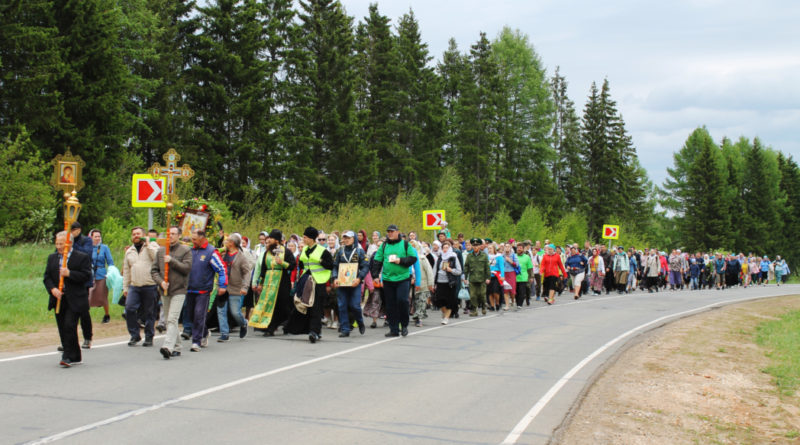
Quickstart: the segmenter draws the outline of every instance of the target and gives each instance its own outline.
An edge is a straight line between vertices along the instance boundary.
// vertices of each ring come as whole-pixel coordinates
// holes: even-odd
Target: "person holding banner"
[[[48,310],[56,309],[55,316],[63,351],[59,365],[65,368],[82,363],[82,355],[78,340],[77,327],[80,314],[87,312],[89,308],[88,289],[85,284],[92,278],[92,271],[91,256],[70,248],[68,252],[64,252],[67,239],[67,231],[57,233],[55,240],[56,251],[50,254],[47,261],[43,282],[49,294]],[[59,283],[63,276],[63,288],[59,289]],[[61,300],[60,308],[56,310],[58,301]],[[67,258],[66,265],[63,257],[66,253]]]
[[[158,283],[162,294],[163,310],[166,321],[166,333],[160,352],[165,359],[180,356],[181,343],[179,339],[178,319],[184,304],[188,283],[188,279],[192,264],[192,257],[190,248],[180,243],[180,227],[173,226],[168,229],[168,241],[170,245],[170,252],[167,256],[165,247],[160,247],[156,255],[156,259],[151,268],[151,275],[154,282]],[[169,265],[169,274],[165,276],[165,265]]]
[[[354,315],[361,335],[365,334],[365,326],[362,315],[361,304],[362,289],[361,284],[369,271],[369,262],[363,249],[355,243],[355,233],[351,231],[346,231],[343,236],[342,241],[343,245],[337,250],[334,256],[334,265],[332,272],[333,287],[337,289],[337,299],[341,332],[338,337],[349,337],[352,328],[349,313]]]
[[[283,236],[281,230],[274,229],[266,236],[264,252],[260,257],[261,261],[257,267],[255,281],[256,285],[254,291],[257,296],[257,303],[249,319],[249,326],[264,330],[264,336],[273,336],[276,329],[288,320],[293,306],[291,292],[292,281],[291,277],[296,265],[296,260],[292,251],[283,246]]]

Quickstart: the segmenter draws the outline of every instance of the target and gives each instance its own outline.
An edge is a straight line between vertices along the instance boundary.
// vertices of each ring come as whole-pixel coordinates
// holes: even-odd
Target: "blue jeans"
[[[363,320],[361,306],[361,286],[347,287],[339,287],[337,291],[337,295],[340,326],[343,333],[351,332],[351,321],[349,318],[349,311],[352,311],[355,315],[359,326],[363,325]]]
[[[691,282],[692,290],[700,289],[699,288],[699,277],[693,276],[691,278]]]
[[[154,333],[154,321],[153,310],[156,300],[156,285],[150,286],[129,286],[126,300],[125,311],[127,315],[126,320],[127,328],[132,339],[140,339],[140,329],[137,318],[140,309],[145,322],[145,339],[152,340]]]
[[[227,312],[230,307],[230,312],[237,321],[240,327],[246,326],[246,322],[241,312],[241,308],[244,296],[245,295],[230,295],[228,299],[222,307],[217,306],[217,312],[219,324],[220,332],[221,335],[229,335],[229,328]]]

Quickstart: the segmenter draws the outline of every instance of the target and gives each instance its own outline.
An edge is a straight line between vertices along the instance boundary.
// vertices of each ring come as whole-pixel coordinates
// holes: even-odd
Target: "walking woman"
[[[658,281],[661,271],[661,265],[660,258],[656,249],[651,249],[645,263],[645,274],[646,286],[649,293],[653,293],[653,287],[658,291]]]
[[[604,261],[597,248],[592,248],[592,256],[589,261],[590,281],[590,286],[594,296],[600,295],[602,293],[605,274],[605,266]]]
[[[505,305],[503,310],[508,311],[510,307],[514,307],[515,300],[517,291],[516,287],[517,275],[519,268],[519,262],[518,258],[514,252],[513,239],[511,239],[508,244],[504,244],[504,260],[506,267],[505,266],[504,283],[504,300]]]
[[[442,252],[437,261],[434,269],[435,283],[435,305],[441,309],[442,313],[442,319],[441,324],[446,325],[452,313],[452,309],[457,303],[457,295],[458,281],[462,273],[458,259],[453,251],[452,242],[449,238],[442,243]]]
[[[489,306],[491,311],[499,310],[500,306],[500,296],[503,292],[502,282],[505,271],[505,266],[503,256],[497,253],[495,245],[496,244],[490,243],[487,248],[490,266],[490,274],[491,272],[490,282],[487,289],[487,293],[489,296]]]
[[[89,303],[90,307],[103,307],[104,311],[104,316],[101,323],[109,323],[110,319],[109,310],[108,293],[109,293],[106,281],[107,268],[114,265],[113,259],[110,250],[107,245],[102,243],[102,235],[99,229],[92,229],[89,234],[93,244],[92,253],[92,264],[94,275],[94,286],[89,289]]]

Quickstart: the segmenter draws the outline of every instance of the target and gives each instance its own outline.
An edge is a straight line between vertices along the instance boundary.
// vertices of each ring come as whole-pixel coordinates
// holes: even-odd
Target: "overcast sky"
[[[771,1],[709,0],[636,1],[464,0],[386,0],[378,3],[379,11],[392,19],[392,24],[411,7],[419,21],[423,41],[428,44],[432,56],[439,61],[452,36],[462,51],[467,51],[483,30],[491,41],[505,25],[527,34],[551,76],[558,65],[569,84],[569,94],[581,115],[592,80],[601,85],[604,78],[609,78],[612,97],[616,101],[651,180],[660,185],[666,176],[666,167],[672,165],[672,153],[680,149],[692,130],[705,124],[718,143],[724,135],[736,140],[740,136],[759,137],[764,144],[800,159],[800,0]],[[370,0],[342,0],[349,14],[359,21],[367,14]]]

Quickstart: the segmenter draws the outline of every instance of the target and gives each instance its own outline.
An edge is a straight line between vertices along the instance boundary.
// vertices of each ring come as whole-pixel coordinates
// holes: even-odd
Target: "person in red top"
[[[543,285],[543,291],[549,291],[549,296],[546,300],[547,304],[550,305],[554,303],[554,294],[557,288],[560,275],[566,278],[567,274],[561,259],[560,255],[555,253],[555,246],[552,244],[548,244],[545,248],[545,253],[542,258],[540,266],[541,273],[544,278]]]

